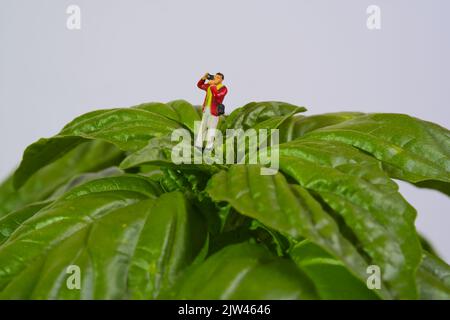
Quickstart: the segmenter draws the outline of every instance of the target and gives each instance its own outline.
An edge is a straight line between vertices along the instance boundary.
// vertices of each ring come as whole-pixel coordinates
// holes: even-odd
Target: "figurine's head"
[[[214,75],[214,77],[213,84],[217,85],[222,83],[224,79],[224,75],[221,73],[219,72]]]

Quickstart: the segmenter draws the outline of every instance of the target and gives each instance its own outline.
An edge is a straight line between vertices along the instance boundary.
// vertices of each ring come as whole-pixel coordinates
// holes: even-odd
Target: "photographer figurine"
[[[224,98],[228,91],[226,87],[222,83],[224,79],[224,75],[221,73],[217,73],[214,75],[207,73],[198,81],[197,87],[207,92],[206,94],[202,109],[203,115],[199,130],[195,142],[195,146],[202,149],[205,133],[207,133],[206,142],[206,149],[211,150],[213,147],[215,130],[219,120],[220,115],[224,114],[224,106],[222,103]],[[208,80],[207,84],[204,82]]]

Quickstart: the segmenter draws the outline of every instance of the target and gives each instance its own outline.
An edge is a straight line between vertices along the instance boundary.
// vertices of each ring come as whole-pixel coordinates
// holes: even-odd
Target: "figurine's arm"
[[[217,90],[216,86],[214,85],[212,86],[211,87],[211,92],[215,99],[222,98],[227,94],[227,89],[224,85],[221,89]]]
[[[205,78],[204,80],[203,78],[199,80],[197,84],[197,87],[201,89],[201,90],[205,90],[206,91],[209,85],[207,84],[205,84]]]

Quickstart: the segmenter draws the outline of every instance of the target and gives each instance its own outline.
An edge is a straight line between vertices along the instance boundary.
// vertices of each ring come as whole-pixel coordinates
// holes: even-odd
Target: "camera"
[[[207,78],[207,80],[214,80],[214,75],[208,73]]]
[[[224,115],[225,113],[225,105],[223,104],[218,104],[217,107],[219,117],[220,115]]]

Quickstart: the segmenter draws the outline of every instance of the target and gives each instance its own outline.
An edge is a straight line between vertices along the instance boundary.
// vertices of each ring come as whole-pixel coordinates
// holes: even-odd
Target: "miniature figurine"
[[[222,103],[228,91],[226,87],[223,84],[224,76],[221,72],[214,75],[207,73],[197,82],[197,87],[207,92],[204,101],[202,109],[203,114],[202,119],[195,142],[195,146],[200,149],[203,147],[204,134],[207,133],[206,142],[206,149],[210,151],[213,147],[216,128],[219,120],[219,116],[224,113],[224,106]],[[209,82],[205,83],[206,79]]]

